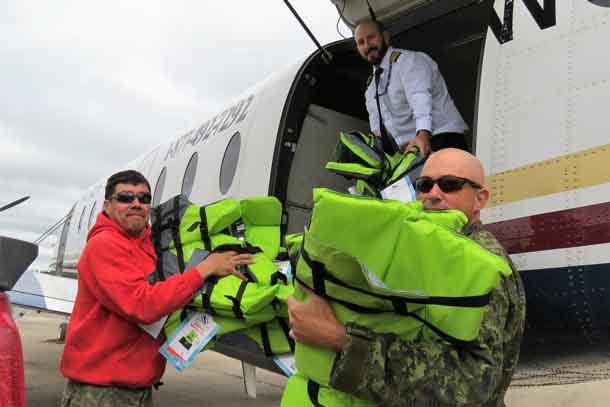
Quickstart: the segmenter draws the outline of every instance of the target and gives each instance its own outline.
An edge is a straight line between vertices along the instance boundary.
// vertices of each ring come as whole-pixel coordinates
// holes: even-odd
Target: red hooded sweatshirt
[[[150,237],[150,227],[137,239],[128,235],[104,213],[100,213],[87,238],[87,243],[78,263],[78,290],[68,329],[61,365],[61,374],[72,380],[99,385],[111,385],[134,388],[147,387],[159,381],[165,369],[165,360],[158,350],[165,339],[162,334],[156,340],[137,325],[154,322],[189,302],[194,292],[202,286],[203,281],[197,270],[192,269],[151,286],[146,277],[156,268],[156,255]]]

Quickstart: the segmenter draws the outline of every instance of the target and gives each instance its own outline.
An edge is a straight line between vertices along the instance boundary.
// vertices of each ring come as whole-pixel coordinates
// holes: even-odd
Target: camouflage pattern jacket
[[[522,280],[509,258],[513,273],[509,278],[502,278],[501,284],[493,290],[488,308],[481,325],[478,343],[469,348],[459,348],[441,339],[432,342],[404,341],[391,334],[377,334],[356,327],[348,336],[348,343],[336,359],[331,378],[331,386],[360,398],[373,401],[385,406],[468,406],[503,407],[505,394],[518,361],[525,320],[525,297]],[[483,229],[481,223],[477,222],[466,227],[462,232],[490,251],[508,258],[504,249],[491,233]]]

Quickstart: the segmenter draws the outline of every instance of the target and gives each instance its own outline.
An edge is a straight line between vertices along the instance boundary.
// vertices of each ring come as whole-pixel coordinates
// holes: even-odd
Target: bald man
[[[374,68],[365,95],[371,131],[386,141],[391,140],[399,147],[407,150],[416,145],[425,157],[431,148],[435,150],[448,147],[467,148],[464,134],[469,130],[456,107],[435,61],[424,53],[395,48],[390,45],[388,32],[377,21],[364,21],[357,26],[354,36],[359,55]]]
[[[392,334],[378,334],[360,327],[347,328],[337,321],[332,309],[326,301],[312,293],[307,301],[300,302],[291,297],[288,302],[292,337],[298,341],[328,348],[338,352],[333,369],[330,386],[360,398],[391,406],[414,406],[459,405],[495,407],[505,406],[504,397],[518,361],[525,320],[525,296],[520,276],[502,247],[492,234],[482,228],[480,212],[487,202],[490,194],[486,186],[483,168],[479,160],[466,152],[452,148],[440,150],[429,157],[416,184],[419,199],[427,210],[458,209],[468,217],[468,223],[462,232],[488,250],[507,259],[513,269],[512,276],[502,279],[501,284],[492,291],[490,302],[481,326],[476,346],[459,348],[441,339],[433,341],[405,341]]]

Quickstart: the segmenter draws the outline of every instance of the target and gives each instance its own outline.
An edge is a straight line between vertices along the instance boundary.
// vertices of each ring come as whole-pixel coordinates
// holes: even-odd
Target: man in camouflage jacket
[[[377,402],[384,406],[475,406],[504,407],[504,397],[518,361],[525,320],[525,296],[522,281],[503,248],[491,233],[484,230],[480,221],[480,211],[488,201],[489,192],[485,186],[484,172],[481,163],[473,156],[460,150],[444,149],[430,156],[416,185],[418,199],[422,201],[426,210],[458,209],[467,215],[469,222],[462,232],[490,251],[507,258],[513,269],[512,276],[501,278],[501,283],[493,290],[476,345],[460,347],[440,339],[433,341],[405,341],[392,334],[377,334],[358,326],[344,326],[338,322],[332,310],[326,301],[312,293],[307,301],[300,302],[292,298],[288,302],[291,325],[291,335],[298,341],[332,349],[338,352],[331,376],[331,386],[360,398]]]

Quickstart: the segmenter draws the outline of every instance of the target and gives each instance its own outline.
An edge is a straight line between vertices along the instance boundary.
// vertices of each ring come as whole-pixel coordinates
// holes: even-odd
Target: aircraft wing
[[[21,277],[14,286],[11,291],[7,292],[12,303],[18,305],[26,307],[40,309],[63,314],[70,314],[73,308],[77,290],[77,280],[73,278],[68,278],[40,272],[28,269]]]

